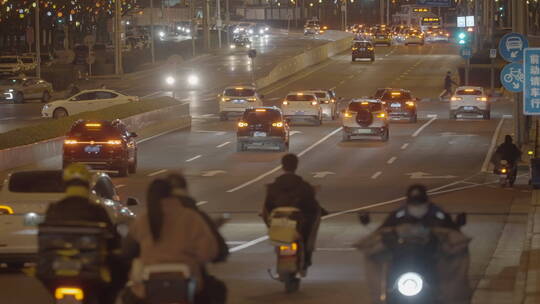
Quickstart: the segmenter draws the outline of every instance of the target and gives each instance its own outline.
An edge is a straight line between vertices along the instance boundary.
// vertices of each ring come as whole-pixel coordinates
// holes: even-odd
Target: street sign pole
[[[489,58],[490,56],[490,92],[491,96],[494,96],[494,85],[495,79],[494,64],[497,54],[497,50],[492,48],[490,51]]]
[[[152,64],[155,64],[155,51],[154,32],[154,17],[153,19],[154,9],[153,0],[150,0],[150,38],[151,56],[151,60]]]
[[[36,37],[35,41],[36,47],[36,77],[39,78],[41,77],[41,52],[40,48],[41,44],[40,25],[40,2],[38,1],[36,2],[35,15],[35,33]]]
[[[470,64],[470,58],[467,58],[466,61],[465,79],[465,85],[468,86],[469,84],[469,80]]]

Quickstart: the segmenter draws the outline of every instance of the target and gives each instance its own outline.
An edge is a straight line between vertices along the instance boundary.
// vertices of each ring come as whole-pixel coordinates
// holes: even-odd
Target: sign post
[[[497,50],[495,49],[490,49],[490,54],[489,54],[491,66],[490,67],[490,92],[491,96],[494,96],[494,84],[495,78],[494,67],[494,63],[497,56]]]
[[[465,77],[465,85],[469,85],[469,79],[470,63],[470,59],[472,56],[472,49],[470,48],[471,47],[465,46],[460,49],[460,56],[466,60]]]

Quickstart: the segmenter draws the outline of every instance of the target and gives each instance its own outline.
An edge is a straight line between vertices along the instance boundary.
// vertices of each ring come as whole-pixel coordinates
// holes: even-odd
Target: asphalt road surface
[[[457,49],[446,43],[422,46],[377,47],[376,62],[351,62],[349,53],[340,55],[266,91],[266,105],[277,105],[288,91],[312,88],[335,88],[338,95],[346,100],[353,97],[369,96],[379,87],[400,87],[409,89],[423,101],[419,105],[419,119],[417,123],[391,123],[390,140],[386,143],[372,140],[341,142],[340,121],[325,121],[322,126],[293,126],[290,150],[301,157],[299,173],[312,183],[320,186],[317,196],[323,206],[332,213],[321,223],[314,263],[297,294],[285,294],[283,286],[270,278],[267,270],[275,267],[274,249],[265,241],[266,230],[259,216],[265,192],[265,184],[270,183],[279,173],[279,161],[283,153],[264,151],[236,152],[235,121],[219,122],[215,100],[190,100],[198,112],[191,130],[173,132],[139,144],[139,172],[131,177],[114,179],[123,197],[133,196],[144,200],[144,192],[150,180],[180,169],[188,176],[191,193],[199,202],[201,208],[214,216],[228,212],[233,219],[221,229],[233,252],[227,263],[211,267],[211,273],[226,281],[230,294],[228,303],[369,303],[362,254],[353,248],[353,244],[372,231],[387,213],[401,203],[406,187],[413,183],[423,183],[433,190],[433,199],[452,213],[469,212],[469,221],[464,230],[471,238],[471,284],[475,286],[492,256],[511,207],[529,195],[525,179],[521,178],[513,189],[502,189],[493,184],[495,177],[480,171],[498,126],[510,121],[511,105],[503,101],[493,102],[491,120],[485,121],[477,118],[448,120],[448,104],[437,101],[446,71],[454,69],[460,62]],[[0,274],[0,291],[4,303],[49,303],[45,292],[34,279],[18,273]],[[359,225],[355,211],[372,211],[374,222],[367,227]],[[38,165],[42,167],[59,167],[60,159]]]

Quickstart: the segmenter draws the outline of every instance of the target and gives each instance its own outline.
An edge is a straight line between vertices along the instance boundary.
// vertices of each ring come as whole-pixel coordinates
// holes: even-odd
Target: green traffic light
[[[466,34],[462,32],[458,34],[458,38],[462,40],[464,40],[466,38]]]
[[[458,44],[459,43],[461,45],[465,44],[467,42],[464,40],[459,40]]]

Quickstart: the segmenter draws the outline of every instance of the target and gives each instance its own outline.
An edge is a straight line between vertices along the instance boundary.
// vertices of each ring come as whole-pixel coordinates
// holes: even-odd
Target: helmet
[[[92,176],[87,166],[79,163],[74,163],[65,168],[63,174],[63,179],[66,185],[66,195],[69,197],[79,197],[88,198],[90,193],[89,188],[90,183]]]
[[[425,186],[418,184],[414,185],[413,185],[408,188],[406,196],[406,200],[408,204],[423,204],[428,202],[429,200],[428,199],[427,190]]]

